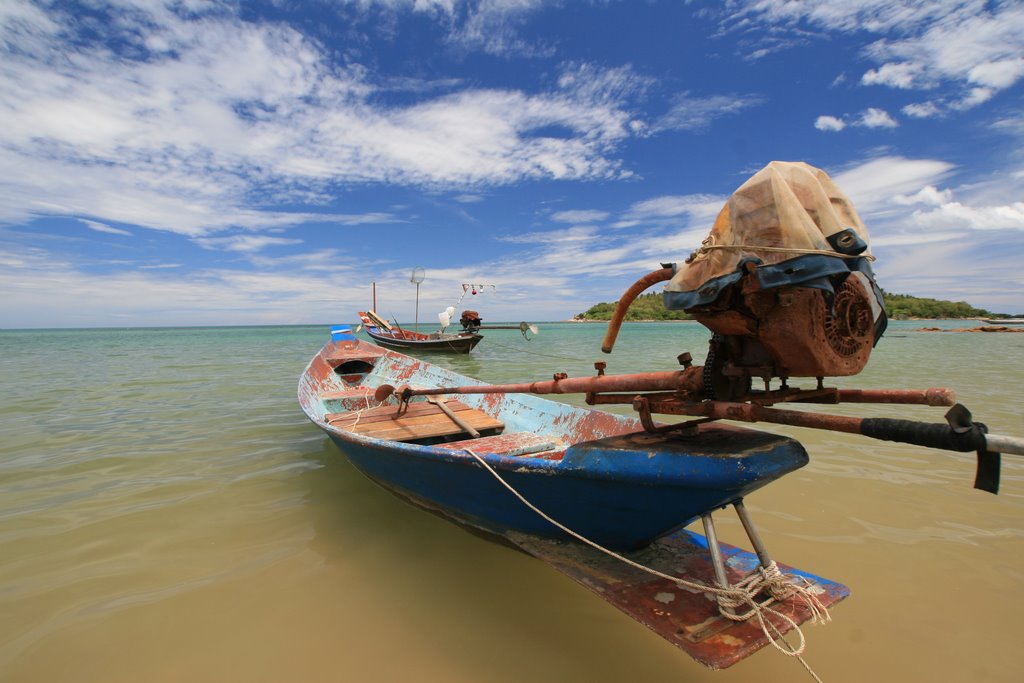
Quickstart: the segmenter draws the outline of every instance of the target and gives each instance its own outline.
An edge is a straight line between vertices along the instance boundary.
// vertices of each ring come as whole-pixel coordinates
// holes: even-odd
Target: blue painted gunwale
[[[746,428],[702,425],[699,436],[687,439],[644,433],[638,419],[564,404],[528,394],[460,395],[462,401],[505,422],[505,431],[550,435],[558,448],[535,457],[478,452],[503,478],[548,515],[594,541],[612,549],[634,550],[682,527],[704,513],[724,506],[808,462],[803,446],[791,439]],[[390,383],[427,387],[484,384],[421,360],[354,340],[327,343],[308,365],[299,382],[299,401],[308,417],[324,431],[354,465],[375,482],[412,503],[463,524],[501,535],[517,532],[562,539],[565,534],[533,512],[500,485],[468,452],[433,446],[387,441],[352,433],[326,423],[326,413],[370,407],[368,399],[323,400],[321,393]],[[364,366],[342,378],[327,359],[341,354],[350,359],[363,359]]]

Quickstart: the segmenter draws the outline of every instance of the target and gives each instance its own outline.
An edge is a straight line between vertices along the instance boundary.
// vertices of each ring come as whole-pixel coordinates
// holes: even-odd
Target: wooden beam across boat
[[[395,404],[365,410],[326,414],[325,421],[330,425],[354,433],[375,438],[404,442],[468,433],[464,427],[451,419],[437,404],[426,402],[410,403],[400,414]],[[505,423],[459,401],[448,401],[446,407],[458,415],[461,421],[479,432],[502,430]]]

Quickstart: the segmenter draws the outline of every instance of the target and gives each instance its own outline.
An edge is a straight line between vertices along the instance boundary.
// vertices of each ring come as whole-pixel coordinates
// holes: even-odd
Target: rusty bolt
[[[692,365],[692,355],[688,352],[684,352],[676,357],[680,365],[687,369]]]
[[[567,373],[561,372],[557,372],[559,373],[554,373],[553,378],[554,381],[557,381],[567,379],[568,377]]]
[[[602,361],[598,361],[594,363],[594,366],[597,371],[598,376],[602,376],[605,374],[605,370],[607,366],[607,363]]]

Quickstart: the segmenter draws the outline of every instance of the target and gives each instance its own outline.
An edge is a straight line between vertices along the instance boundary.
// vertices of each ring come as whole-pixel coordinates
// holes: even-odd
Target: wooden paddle
[[[437,397],[429,396],[427,402],[435,405],[457,425],[469,434],[473,439],[481,437],[479,432],[455,414],[445,403],[445,399]]]

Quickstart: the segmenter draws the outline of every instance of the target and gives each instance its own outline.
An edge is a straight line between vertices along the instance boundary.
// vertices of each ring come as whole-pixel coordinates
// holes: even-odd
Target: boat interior
[[[478,453],[560,459],[565,447],[556,435],[536,433],[532,431],[506,431],[505,421],[455,398],[441,396],[417,397],[401,410],[398,401],[375,405],[374,388],[361,384],[374,369],[374,362],[384,353],[362,345],[350,349],[342,345],[324,359],[346,386],[342,389],[321,391],[317,395],[324,407],[323,421],[329,425],[349,432],[378,439],[457,450],[469,448]]]

